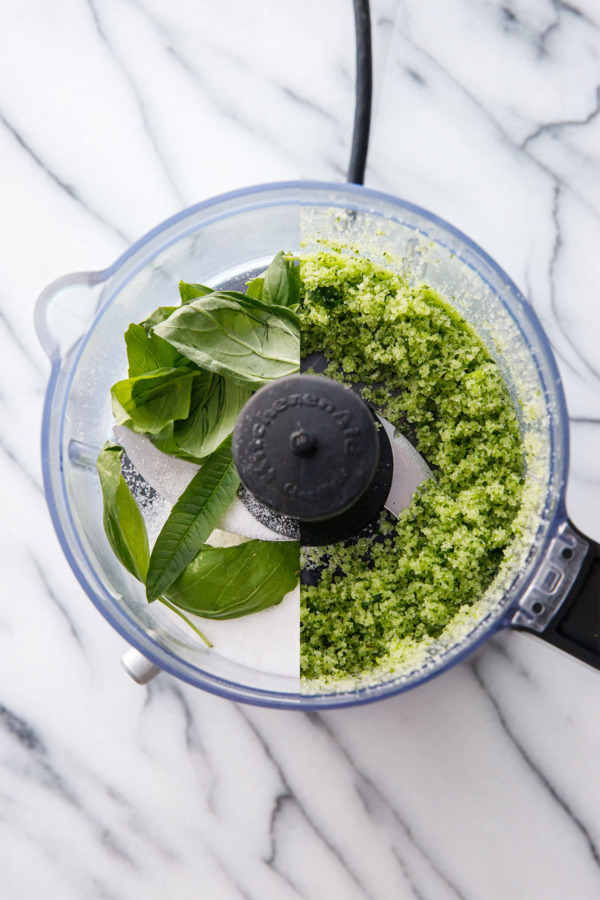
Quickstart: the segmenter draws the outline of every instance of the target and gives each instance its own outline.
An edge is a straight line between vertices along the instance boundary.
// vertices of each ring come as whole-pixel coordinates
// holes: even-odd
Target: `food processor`
[[[65,276],[44,289],[35,311],[37,334],[52,364],[41,429],[43,477],[50,513],[60,544],[78,580],[99,611],[133,648],[124,656],[124,667],[142,684],[163,669],[189,683],[231,699],[279,708],[314,709],[351,706],[387,697],[422,683],[464,658],[490,636],[507,627],[528,631],[596,668],[600,667],[599,617],[600,547],[569,522],[564,502],[568,464],[568,419],[558,371],[547,339],[536,316],[516,286],[483,250],[451,225],[419,207],[353,183],[288,182],[245,188],[206,201],[179,213],[149,232],[106,270]],[[157,307],[165,305],[178,281],[199,282],[223,289],[240,286],[262,272],[281,249],[298,254],[341,241],[359,247],[371,260],[390,264],[412,281],[424,282],[440,292],[479,335],[502,372],[519,421],[526,456],[525,523],[521,544],[502,568],[470,619],[431,645],[414,664],[379,681],[306,692],[297,678],[239,664],[199,642],[196,636],[159,604],[148,604],[143,587],[119,564],[108,543],[102,525],[102,498],[95,462],[112,428],[110,389],[126,369],[122,335],[131,322],[141,321]],[[354,141],[351,182],[362,180],[367,145]],[[364,20],[357,14],[360,71],[365,39]],[[357,134],[365,134],[364,107],[357,103]],[[376,467],[371,460],[363,481],[367,485]],[[359,79],[357,93],[371,88]]]

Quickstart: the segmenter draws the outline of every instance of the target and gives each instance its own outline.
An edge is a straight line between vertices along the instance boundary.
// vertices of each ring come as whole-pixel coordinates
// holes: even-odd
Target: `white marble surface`
[[[48,365],[32,331],[33,303],[45,283],[68,271],[103,268],[133,240],[181,207],[241,185],[292,178],[342,179],[347,162],[353,102],[353,26],[350,0],[61,0],[0,0],[0,367],[0,467],[2,483],[2,599],[0,603],[0,899],[5,900],[164,900],[288,900],[388,900],[592,900],[600,895],[599,681],[596,674],[532,638],[512,633],[493,639],[464,664],[410,694],[369,707],[310,715],[234,705],[162,676],[145,689],[132,684],[118,665],[124,643],[100,617],[75,581],[55,539],[40,484],[39,429]],[[600,540],[600,9],[596,0],[375,0],[373,7],[376,53],[376,106],[367,183],[432,209],[477,239],[524,289],[541,317],[556,349],[572,419],[572,463],[567,502],[578,527]]]

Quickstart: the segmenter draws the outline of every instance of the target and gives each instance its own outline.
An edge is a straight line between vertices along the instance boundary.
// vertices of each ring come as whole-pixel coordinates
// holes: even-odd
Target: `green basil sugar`
[[[426,284],[411,285],[401,275],[361,257],[325,250],[305,256],[299,265],[304,295],[300,311],[303,357],[319,350],[332,362],[328,374],[348,382],[365,382],[364,397],[378,405],[386,419],[417,437],[417,448],[434,470],[434,479],[427,480],[397,521],[383,513],[379,529],[388,533],[385,542],[362,539],[355,545],[305,550],[304,563],[325,566],[318,587],[301,586],[301,673],[304,679],[333,680],[380,670],[391,671],[402,662],[404,649],[440,637],[459,613],[478,602],[494,578],[515,534],[514,523],[523,490],[524,454],[517,419],[502,375],[480,338],[444,300]]]

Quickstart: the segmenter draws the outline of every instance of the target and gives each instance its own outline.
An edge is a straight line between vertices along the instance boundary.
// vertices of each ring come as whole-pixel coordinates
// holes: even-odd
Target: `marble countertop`
[[[145,688],[134,685],[118,664],[125,643],[94,610],[63,558],[46,509],[40,473],[39,431],[49,365],[35,337],[31,314],[40,289],[62,273],[106,267],[143,233],[184,206],[243,185],[302,177],[334,181],[345,178],[353,111],[353,25],[351,0],[62,0],[0,0],[0,179],[2,255],[0,270],[0,469],[3,488],[0,625],[0,897],[4,900],[196,900],[293,900],[456,900],[592,900],[600,895],[600,694],[597,674],[528,635],[502,634],[442,677],[406,695],[362,708],[315,714],[275,711],[233,704],[162,675]],[[551,339],[565,386],[571,420],[572,459],[567,498],[571,518],[583,531],[600,540],[600,10],[595,0],[374,0],[375,110],[366,184],[429,208],[470,235],[494,257],[529,297]]]

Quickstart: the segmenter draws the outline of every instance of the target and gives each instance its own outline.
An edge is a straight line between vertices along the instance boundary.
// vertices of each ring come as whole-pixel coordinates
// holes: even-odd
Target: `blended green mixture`
[[[517,420],[503,377],[485,346],[465,321],[432,289],[423,284],[412,286],[400,275],[359,256],[327,250],[303,257],[300,266],[304,295],[301,310],[302,356],[321,350],[332,363],[328,375],[369,385],[363,392],[392,423],[416,435],[417,448],[435,472],[396,521],[384,514],[380,524],[387,537],[382,541],[363,539],[354,544],[306,550],[304,563],[324,566],[318,586],[301,587],[301,676],[306,679],[334,680],[380,669],[390,672],[401,663],[408,647],[441,636],[461,611],[477,603],[492,581],[515,534],[514,521],[520,506],[524,477],[524,453]]]

